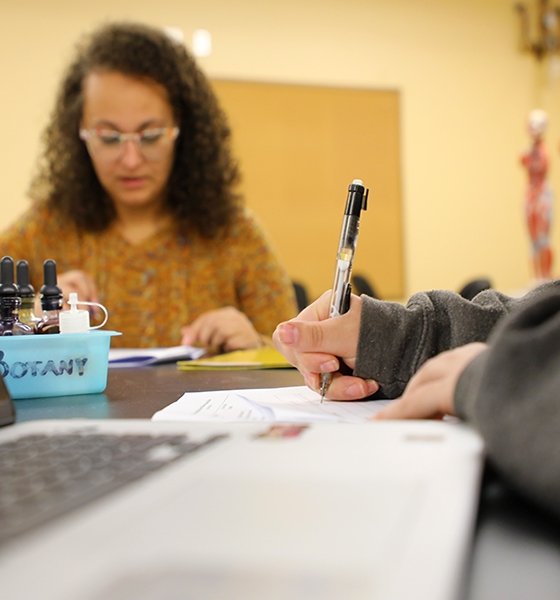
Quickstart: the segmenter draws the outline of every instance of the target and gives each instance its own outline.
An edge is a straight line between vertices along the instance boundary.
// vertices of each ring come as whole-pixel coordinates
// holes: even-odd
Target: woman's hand
[[[85,272],[81,270],[71,270],[57,275],[57,285],[62,290],[63,296],[63,301],[67,302],[70,292],[76,292],[80,301],[93,302],[98,303],[98,292],[94,280]],[[35,314],[41,315],[42,311],[39,292],[37,293],[35,301]],[[94,315],[101,311],[95,307],[91,307]]]
[[[454,415],[454,406],[453,402],[456,385],[461,374],[468,364],[481,352],[486,348],[486,344],[476,342],[443,353],[427,361],[410,380],[401,398],[395,400],[375,415],[373,419],[407,419],[440,418],[446,415]]]
[[[349,312],[335,318],[329,318],[330,302],[330,292],[326,292],[321,297],[306,308],[292,320],[279,324],[273,335],[274,346],[302,373],[307,385],[314,390],[319,391],[321,374],[328,372],[333,373],[333,378],[326,395],[329,399],[346,400],[361,399],[374,393],[379,387],[376,382],[349,375],[344,375],[338,372],[341,366],[340,360],[351,369],[355,367],[361,311],[361,298],[352,294]]]
[[[214,352],[253,348],[263,345],[263,341],[260,335],[255,329],[247,316],[236,308],[228,306],[206,312],[197,318],[189,325],[182,328],[182,344],[205,347]]]
[[[85,272],[81,270],[72,270],[58,275],[58,285],[62,290],[65,302],[71,292],[77,293],[78,299],[82,301],[93,302],[99,302],[97,289],[94,280]]]

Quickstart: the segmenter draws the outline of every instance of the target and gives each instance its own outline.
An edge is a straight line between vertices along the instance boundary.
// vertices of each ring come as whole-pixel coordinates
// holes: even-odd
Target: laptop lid
[[[2,430],[0,438],[13,439],[22,433],[59,432],[80,428],[102,434],[184,432],[194,441],[221,434],[219,440],[147,477],[29,533],[0,548],[0,579],[4,596],[11,599],[40,597],[44,600],[167,600],[231,598],[258,599],[384,600],[418,598],[450,600],[457,592],[470,538],[478,493],[482,448],[479,437],[461,425],[436,422],[385,422],[355,425],[326,424],[303,426],[244,424],[179,424],[111,420],[103,421],[33,421]]]

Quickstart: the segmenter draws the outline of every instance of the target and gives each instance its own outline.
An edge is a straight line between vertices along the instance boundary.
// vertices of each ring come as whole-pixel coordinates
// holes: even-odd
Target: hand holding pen
[[[368,190],[360,179],[355,179],[348,187],[348,192],[337,255],[335,277],[331,295],[329,317],[334,318],[346,313],[350,306],[352,266],[357,244],[361,211],[367,209]],[[332,372],[321,373],[320,395],[322,403],[332,379]]]
[[[329,318],[331,291],[324,293],[291,320],[279,324],[273,335],[274,345],[302,375],[307,385],[314,390],[319,390],[321,374],[329,370],[334,374],[328,390],[329,396],[338,400],[356,400],[368,397],[378,391],[379,386],[376,381],[344,373],[344,365],[353,370],[356,364],[362,305],[363,299],[351,293],[349,310],[338,318]]]
[[[312,389],[320,387],[323,398],[334,378],[333,390],[338,400],[354,400],[368,397],[379,389],[378,382],[342,373],[343,365],[354,368],[358,342],[361,308],[361,298],[351,294],[351,269],[356,246],[361,211],[366,209],[368,192],[360,180],[354,180],[349,188],[338,252],[335,279],[332,291],[323,295],[303,310],[294,319],[279,324],[273,335],[274,345],[303,376],[307,385]]]

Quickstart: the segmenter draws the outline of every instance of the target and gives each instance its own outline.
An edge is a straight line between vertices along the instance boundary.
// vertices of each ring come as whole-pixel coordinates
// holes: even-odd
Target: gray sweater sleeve
[[[486,341],[497,322],[514,308],[531,302],[533,298],[551,288],[560,289],[560,281],[542,285],[518,300],[493,290],[482,291],[471,302],[454,293],[447,291],[432,291],[413,295],[405,306],[397,303],[380,301],[362,295],[362,308],[356,367],[353,372],[362,378],[374,379],[381,385],[381,396],[391,398],[399,396],[412,376],[425,361],[443,351],[475,341]]]
[[[560,517],[560,289],[540,297],[521,310],[516,310],[496,328],[489,340],[490,347],[470,363],[461,376],[457,385],[454,399],[457,414],[472,424],[482,434],[489,459],[512,485],[522,493]]]

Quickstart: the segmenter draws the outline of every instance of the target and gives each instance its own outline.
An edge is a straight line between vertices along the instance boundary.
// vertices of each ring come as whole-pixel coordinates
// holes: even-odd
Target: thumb
[[[357,348],[357,335],[347,326],[346,315],[320,321],[307,322],[303,321],[289,321],[279,325],[276,332],[279,340],[283,345],[298,352],[324,353],[344,358],[355,357]]]
[[[279,324],[276,331],[279,341],[283,344],[296,350],[306,352],[306,351],[321,352],[324,350],[323,346],[324,342],[323,325],[326,321],[322,322],[316,321],[312,322],[296,321],[290,321]]]

